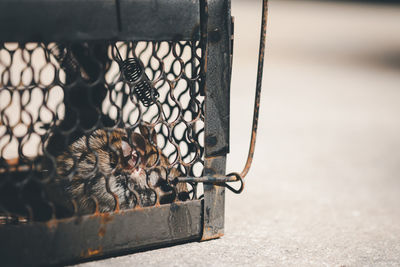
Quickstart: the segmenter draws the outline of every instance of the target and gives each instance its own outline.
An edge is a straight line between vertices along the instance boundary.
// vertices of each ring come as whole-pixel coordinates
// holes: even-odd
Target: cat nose
[[[132,168],[134,168],[136,166],[138,159],[137,152],[133,150],[127,157],[129,157],[128,161],[128,165]]]

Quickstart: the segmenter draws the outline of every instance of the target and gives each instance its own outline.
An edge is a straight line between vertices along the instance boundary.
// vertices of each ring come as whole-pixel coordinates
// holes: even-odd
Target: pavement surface
[[[400,14],[400,6],[324,1],[292,1],[270,0],[268,38],[259,132],[253,166],[246,179],[246,189],[240,196],[227,192],[225,236],[217,240],[199,243],[195,242],[82,264],[81,266],[320,266],[400,266]],[[231,152],[228,158],[228,171],[239,171],[246,159],[250,133],[261,10],[260,1],[233,1],[233,14],[236,18],[234,62],[231,105]]]

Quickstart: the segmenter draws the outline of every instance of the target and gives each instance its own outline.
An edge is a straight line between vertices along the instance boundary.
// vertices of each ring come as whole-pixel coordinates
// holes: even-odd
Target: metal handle
[[[255,99],[254,106],[253,123],[252,128],[252,132],[248,156],[245,166],[240,175],[243,179],[246,176],[251,166],[254,154],[256,139],[258,125],[259,109],[260,104],[261,90],[263,71],[264,58],[265,50],[266,26],[267,22],[268,4],[268,0],[263,0],[262,23],[261,27],[260,42],[259,50],[258,65],[257,78]]]

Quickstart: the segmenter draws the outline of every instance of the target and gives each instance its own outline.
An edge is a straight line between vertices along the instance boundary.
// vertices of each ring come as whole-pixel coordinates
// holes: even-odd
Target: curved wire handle
[[[266,28],[267,23],[268,5],[268,0],[263,0],[262,20],[261,27],[260,40],[258,61],[258,65],[255,97],[253,118],[252,131],[248,154],[247,160],[245,166],[240,174],[236,173],[231,173],[226,176],[230,177],[234,177],[234,181],[240,181],[241,185],[239,189],[235,189],[227,184],[226,182],[224,183],[227,188],[233,192],[237,194],[241,193],[244,188],[244,178],[248,173],[252,163],[254,155],[256,140],[258,125],[259,111],[261,94],[262,84],[263,69],[265,50]]]
[[[263,0],[262,21],[261,28],[260,41],[258,61],[258,65],[257,78],[255,98],[253,119],[252,130],[250,145],[247,160],[244,168],[240,174],[240,177],[243,179],[248,173],[251,166],[254,154],[258,124],[259,112],[261,92],[262,79],[263,73],[263,69],[265,50],[266,27],[267,23],[268,4],[268,0]]]

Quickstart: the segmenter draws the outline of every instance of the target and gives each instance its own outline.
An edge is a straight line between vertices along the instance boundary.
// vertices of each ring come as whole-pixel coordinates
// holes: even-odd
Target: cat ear
[[[137,151],[141,153],[139,154],[145,155],[146,151],[146,144],[145,140],[142,135],[139,134],[134,132],[131,136],[132,142],[132,143],[135,147],[135,150],[139,150]]]
[[[142,135],[143,135],[145,139],[148,139],[150,136],[150,140],[154,143],[152,144],[157,145],[157,135],[154,129],[155,128],[151,128],[151,132],[149,136],[149,128],[146,127],[142,125],[139,125],[139,129]]]

